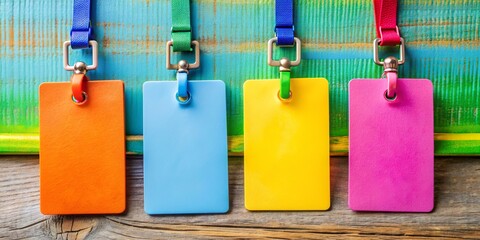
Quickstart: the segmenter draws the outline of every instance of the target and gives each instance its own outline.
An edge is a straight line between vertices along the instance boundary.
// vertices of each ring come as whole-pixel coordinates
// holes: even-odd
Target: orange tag
[[[121,213],[125,210],[126,202],[124,100],[124,86],[122,81],[114,80],[107,81],[90,81],[86,90],[86,101],[82,104],[75,103],[72,99],[72,86],[70,82],[60,83],[44,83],[40,85],[40,104],[39,108],[40,114],[40,209],[43,214],[92,214]]]

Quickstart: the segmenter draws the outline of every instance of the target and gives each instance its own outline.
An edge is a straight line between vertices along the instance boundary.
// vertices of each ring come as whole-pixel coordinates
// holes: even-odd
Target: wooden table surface
[[[39,185],[38,156],[0,156],[0,239],[145,239],[200,238],[206,239],[231,237],[238,238],[251,238],[304,239],[308,238],[353,239],[357,238],[376,239],[396,238],[413,239],[442,239],[480,239],[480,158],[436,158],[435,167],[435,209],[433,213],[424,214],[396,213],[355,213],[347,208],[347,181],[348,163],[346,157],[333,157],[331,163],[332,195],[332,206],[330,211],[320,212],[249,212],[243,208],[243,159],[239,157],[230,157],[230,184],[231,210],[228,214],[176,216],[149,216],[143,212],[143,178],[142,157],[130,156],[127,162],[128,210],[123,215],[75,216],[43,216],[39,211]]]

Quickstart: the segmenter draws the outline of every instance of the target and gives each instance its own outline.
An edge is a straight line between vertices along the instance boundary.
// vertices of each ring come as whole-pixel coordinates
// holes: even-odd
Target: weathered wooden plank
[[[354,213],[347,208],[347,179],[348,175],[346,158],[333,158],[331,162],[332,206],[330,211],[320,212],[249,212],[243,208],[243,158],[231,158],[229,162],[231,209],[228,214],[175,216],[148,216],[143,211],[143,174],[142,159],[138,157],[130,157],[127,162],[128,210],[125,214],[113,216],[44,216],[39,213],[38,198],[38,160],[36,156],[2,156],[0,160],[0,238],[7,239],[103,239],[147,239],[186,238],[205,239],[230,237],[241,238],[256,238],[303,239],[308,238],[353,239],[361,238],[376,239],[388,239],[392,237],[406,239],[480,239],[480,177],[480,161],[476,158],[437,158],[435,164],[435,209],[433,213],[418,214],[400,213]]]
[[[480,133],[480,118],[478,114],[480,83],[479,63],[480,49],[479,29],[480,17],[480,2],[476,0],[438,0],[426,1],[404,0],[400,2],[399,23],[403,36],[407,42],[407,62],[400,70],[401,76],[431,78],[435,87],[435,132],[440,133]],[[38,135],[37,91],[39,83],[49,81],[68,81],[70,73],[63,70],[61,62],[61,43],[68,38],[71,23],[72,1],[40,0],[5,0],[0,3],[0,135],[13,134]],[[381,75],[381,67],[375,65],[371,59],[371,43],[374,37],[374,27],[371,1],[358,0],[296,1],[296,33],[303,41],[303,60],[301,65],[293,70],[293,76],[312,77],[326,77],[330,82],[331,110],[331,132],[334,137],[344,137],[348,135],[347,97],[348,81],[354,77],[375,78]],[[219,1],[215,0],[192,0],[194,36],[201,42],[202,56],[202,69],[192,72],[191,79],[223,79],[227,86],[229,135],[241,137],[243,133],[243,123],[242,84],[247,79],[278,77],[277,69],[266,65],[266,41],[273,36],[274,8],[273,0],[256,1],[242,0]],[[114,1],[96,1],[94,17],[95,30],[100,46],[99,69],[89,73],[92,79],[121,79],[125,81],[126,93],[127,135],[142,135],[142,83],[148,80],[174,80],[174,73],[165,69],[164,43],[170,38],[170,1],[138,0],[118,0]],[[479,141],[441,144],[437,150],[443,154],[458,153],[471,154],[480,153]],[[36,152],[35,146],[29,141],[11,143],[0,137],[0,152]],[[72,51],[72,59],[89,61],[89,52]],[[243,151],[238,146],[231,146],[232,151]],[[285,52],[276,49],[277,57]],[[139,145],[133,142],[127,146],[135,147]]]

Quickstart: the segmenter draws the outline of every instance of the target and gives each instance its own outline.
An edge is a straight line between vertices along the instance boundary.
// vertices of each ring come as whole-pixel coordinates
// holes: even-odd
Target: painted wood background
[[[243,157],[229,157],[230,212],[223,214],[175,215],[149,216],[144,211],[143,161],[141,156],[128,156],[126,165],[127,179],[127,210],[121,215],[80,215],[46,216],[39,212],[39,171],[38,156],[0,156],[0,239],[17,240],[23,239],[44,240],[123,239],[139,240],[158,239],[205,239],[282,239],[371,240],[455,240],[480,239],[480,197],[479,158],[451,157],[436,157],[435,162],[435,210],[431,213],[387,213],[355,212],[348,209],[348,162],[346,157],[331,157],[331,180],[332,204],[329,211],[294,211],[274,212],[270,211],[248,212],[244,206],[244,184]]]
[[[435,87],[435,133],[437,154],[480,154],[480,120],[478,111],[480,103],[479,61],[480,51],[479,29],[480,19],[480,0],[400,0],[399,26],[407,44],[407,63],[400,68],[400,76],[431,79]],[[62,68],[62,42],[69,39],[73,1],[45,0],[1,0],[0,8],[0,153],[38,153],[38,85],[47,81],[68,81],[71,74]],[[372,6],[370,0],[300,0],[296,2],[296,35],[303,40],[303,59],[301,65],[293,69],[293,77],[326,77],[330,82],[332,153],[337,154],[346,153],[348,146],[347,85],[351,78],[379,78],[383,69],[372,62],[372,42],[374,38],[374,27]],[[273,36],[274,16],[274,0],[193,0],[192,4],[194,36],[201,43],[201,70],[192,71],[190,79],[222,79],[227,85],[229,147],[232,153],[241,153],[243,149],[242,84],[247,79],[278,77],[278,69],[266,64],[266,42]],[[142,83],[151,80],[174,80],[174,72],[165,69],[165,43],[170,37],[170,0],[118,0],[114,1],[94,1],[94,23],[96,38],[100,46],[99,69],[89,72],[90,79],[120,79],[126,82],[127,147],[130,153],[139,153],[142,149]],[[89,61],[89,51],[72,51],[71,59]],[[277,56],[290,53],[276,51]]]

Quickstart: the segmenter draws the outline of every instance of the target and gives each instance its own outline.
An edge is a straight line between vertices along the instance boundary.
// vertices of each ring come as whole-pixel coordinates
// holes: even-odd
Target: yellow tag
[[[244,141],[245,207],[249,210],[327,210],[330,206],[329,145],[329,107],[328,84],[327,80],[322,78],[299,78],[291,80],[291,98],[287,100],[280,100],[278,94],[280,85],[279,80],[247,80],[244,85]]]

